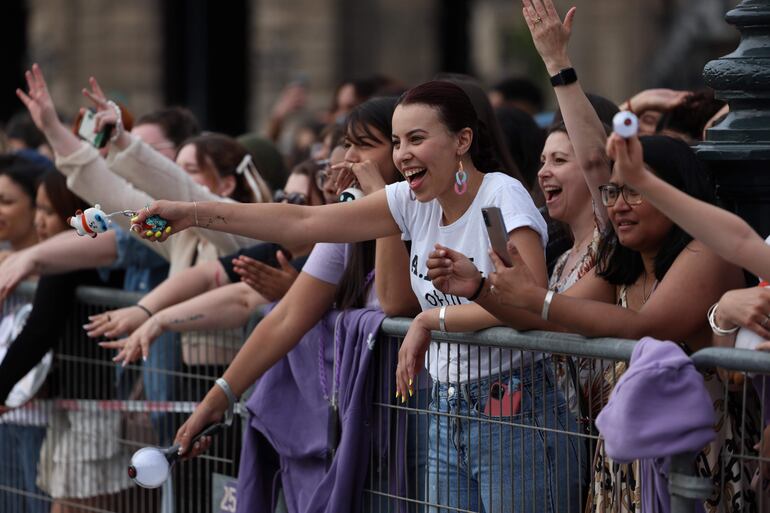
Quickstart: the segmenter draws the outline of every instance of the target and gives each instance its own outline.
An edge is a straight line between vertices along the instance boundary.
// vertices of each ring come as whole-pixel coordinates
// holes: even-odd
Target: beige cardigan
[[[76,152],[64,157],[57,155],[56,166],[67,178],[67,186],[89,204],[99,204],[106,213],[129,209],[139,209],[157,199],[169,199],[183,201],[233,201],[218,196],[193,181],[183,169],[135,138],[125,151],[110,155],[110,167],[93,147],[84,142]],[[254,239],[208,230],[189,229],[175,235],[163,243],[143,242],[170,262],[169,276],[177,273],[198,262],[211,261],[257,243]],[[214,336],[199,333],[183,334],[183,359],[187,364],[207,363],[229,363],[242,342],[243,336],[242,330],[226,330]],[[130,223],[129,217],[116,216],[111,219],[128,231]],[[147,190],[158,190],[158,194],[147,194]]]

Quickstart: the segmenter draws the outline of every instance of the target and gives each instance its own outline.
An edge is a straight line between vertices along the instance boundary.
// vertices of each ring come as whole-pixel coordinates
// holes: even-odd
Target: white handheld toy
[[[67,223],[77,231],[78,235],[83,236],[87,235],[93,238],[99,233],[107,231],[109,227],[109,217],[101,209],[100,205],[98,204],[93,207],[89,208],[84,211],[78,210],[73,217],[68,218]]]
[[[128,476],[140,486],[146,488],[158,488],[167,480],[172,466],[179,458],[179,445],[173,445],[167,448],[145,447],[134,453],[128,468]],[[226,423],[216,423],[210,425],[192,439],[191,445],[204,436],[214,435],[227,425]]]
[[[638,131],[638,118],[632,111],[619,111],[613,118],[613,131],[622,137],[627,139],[636,135]]]
[[[364,194],[362,190],[355,187],[350,187],[344,190],[343,190],[339,197],[339,202],[345,202],[352,201],[363,198]]]

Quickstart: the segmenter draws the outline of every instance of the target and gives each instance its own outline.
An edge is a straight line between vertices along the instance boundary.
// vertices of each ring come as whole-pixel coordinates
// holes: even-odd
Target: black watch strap
[[[563,69],[556,74],[551,76],[550,80],[553,87],[568,85],[573,83],[577,81],[577,75],[573,67]]]

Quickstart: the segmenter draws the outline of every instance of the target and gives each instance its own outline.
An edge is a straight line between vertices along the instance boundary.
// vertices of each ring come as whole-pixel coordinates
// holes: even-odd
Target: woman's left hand
[[[536,49],[540,55],[549,73],[553,75],[565,68],[571,66],[567,52],[567,46],[571,35],[573,19],[577,8],[573,7],[567,12],[563,24],[551,0],[522,0],[524,18],[530,31]]]
[[[424,314],[419,314],[412,322],[400,348],[398,356],[398,364],[396,372],[396,398],[401,398],[401,402],[405,403],[413,394],[413,384],[416,377],[424,366],[425,354],[428,349],[431,339],[431,331],[425,323]]]
[[[491,283],[490,293],[495,296],[500,304],[519,308],[532,309],[537,302],[535,296],[545,292],[543,288],[539,286],[528,266],[524,261],[513,243],[509,241],[506,247],[512,262],[512,267],[507,267],[491,247],[489,253],[495,267],[495,272],[490,274],[488,279]],[[540,300],[542,305],[542,296]]]
[[[357,182],[366,196],[378,190],[385,188],[386,183],[381,174],[378,165],[370,160],[362,162],[345,162],[332,166],[333,170],[338,171],[336,182],[337,194],[340,194],[344,190]]]

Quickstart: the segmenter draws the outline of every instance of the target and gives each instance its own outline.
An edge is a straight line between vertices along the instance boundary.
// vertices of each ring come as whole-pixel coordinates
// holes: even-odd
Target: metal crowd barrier
[[[450,364],[438,370],[442,384],[433,384],[425,371],[414,383],[414,395],[405,402],[395,399],[395,369],[399,347],[409,327],[410,319],[385,319],[376,349],[375,396],[368,474],[365,485],[364,512],[583,512],[587,503],[602,504],[605,511],[618,511],[622,503],[632,510],[638,491],[633,482],[624,488],[612,484],[636,475],[633,468],[606,462],[594,421],[633,352],[634,341],[611,339],[587,339],[574,335],[493,328],[477,334],[435,333],[431,352],[443,351]],[[128,480],[125,470],[131,454],[141,446],[170,444],[175,432],[224,369],[224,362],[204,363],[234,339],[245,340],[246,331],[202,333],[170,340],[167,357],[121,368],[110,361],[111,354],[86,337],[81,327],[89,314],[135,304],[138,295],[107,289],[79,288],[56,355],[49,386],[50,399],[36,399],[21,411],[22,418],[0,417],[0,512],[50,512],[53,492],[65,512],[235,512],[235,490],[243,417],[224,433],[217,436],[208,455],[175,466],[170,483],[160,490],[143,490]],[[715,399],[721,436],[716,453],[676,455],[669,468],[672,513],[693,512],[696,502],[704,502],[706,511],[770,511],[764,494],[768,481],[754,476],[765,461],[753,447],[761,440],[766,394],[762,380],[731,370],[770,375],[770,355],[738,350],[710,348],[692,355]],[[4,316],[32,297],[34,288],[23,287],[3,304]],[[15,453],[32,455],[38,443],[38,462],[9,457]],[[429,436],[429,424],[437,426],[438,436]],[[476,364],[470,368],[462,365],[472,355]]]

